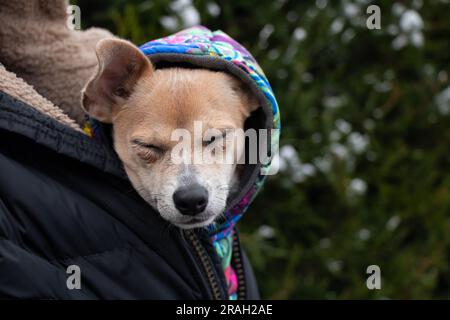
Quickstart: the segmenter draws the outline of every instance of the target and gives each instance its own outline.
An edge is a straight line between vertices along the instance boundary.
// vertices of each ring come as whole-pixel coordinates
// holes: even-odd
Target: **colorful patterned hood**
[[[268,129],[267,148],[273,156],[278,149],[280,122],[280,117],[276,100],[270,85],[263,71],[249,52],[242,46],[222,31],[213,31],[201,26],[197,26],[179,32],[170,36],[148,42],[140,47],[141,51],[149,58],[156,67],[187,66],[198,67],[227,72],[241,79],[251,89],[253,94],[257,97],[261,107],[250,116],[255,124],[253,129]],[[270,169],[270,161],[254,165],[246,164],[240,179],[239,192],[229,200],[222,220],[208,226],[209,235],[221,262],[227,283],[229,300],[237,299],[239,283],[231,262],[233,243],[232,238],[235,224],[243,215],[261,187]]]

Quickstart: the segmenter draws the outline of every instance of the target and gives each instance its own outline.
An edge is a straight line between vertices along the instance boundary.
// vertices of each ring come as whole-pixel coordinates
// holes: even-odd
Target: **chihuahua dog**
[[[225,138],[230,129],[244,129],[244,122],[258,106],[257,100],[239,79],[224,72],[200,69],[173,67],[157,69],[139,49],[128,41],[116,39],[105,39],[98,43],[96,49],[98,64],[97,72],[88,82],[82,92],[82,105],[88,114],[99,121],[112,124],[114,147],[134,188],[164,219],[177,226],[185,229],[205,226],[215,221],[224,211],[233,186],[238,178],[238,167],[235,162],[230,164],[220,161],[209,163],[186,161],[173,161],[173,151],[178,142],[174,141],[172,133],[181,128],[191,133],[194,140],[186,154],[196,154]],[[235,135],[233,139],[239,139],[231,148],[222,148],[224,154],[234,152],[237,159],[244,154],[243,136]],[[215,129],[218,134],[204,140],[204,136],[196,137],[194,133],[195,122],[201,122],[202,130]]]

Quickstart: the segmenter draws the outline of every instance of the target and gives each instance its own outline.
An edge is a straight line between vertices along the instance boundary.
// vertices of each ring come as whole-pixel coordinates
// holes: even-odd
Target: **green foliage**
[[[281,108],[282,124],[281,174],[268,179],[266,186],[240,225],[242,238],[255,270],[263,298],[447,298],[450,294],[450,169],[450,101],[449,64],[450,6],[447,1],[376,1],[381,8],[381,30],[366,29],[366,7],[376,2],[360,0],[356,1],[229,1],[214,5],[212,1],[196,0],[194,5],[200,16],[202,24],[212,29],[221,29],[246,46],[261,64],[273,86]],[[169,1],[84,1],[75,1],[81,7],[83,27],[96,26],[103,27],[138,44],[169,34],[184,27],[187,13]],[[373,264],[381,266],[382,290],[368,290],[366,286],[366,267]],[[406,20],[405,9],[419,14],[419,20]]]

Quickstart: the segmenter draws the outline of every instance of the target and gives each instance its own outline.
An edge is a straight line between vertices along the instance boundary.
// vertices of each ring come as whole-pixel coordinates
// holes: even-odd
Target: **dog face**
[[[149,60],[131,43],[121,40],[101,40],[97,46],[98,71],[90,80],[83,91],[83,106],[91,116],[101,121],[113,124],[114,146],[134,187],[144,199],[158,211],[164,219],[182,228],[192,228],[208,225],[223,213],[231,189],[236,179],[236,163],[244,154],[244,137],[234,131],[243,129],[245,120],[258,105],[257,100],[246,89],[240,81],[225,73],[199,69],[171,68],[155,70]]]

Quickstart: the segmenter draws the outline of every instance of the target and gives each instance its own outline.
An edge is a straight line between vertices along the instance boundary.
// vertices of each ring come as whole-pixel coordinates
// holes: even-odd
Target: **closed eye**
[[[203,145],[206,146],[213,144],[215,142],[225,138],[227,134],[227,132],[225,131],[220,135],[213,136],[208,139],[206,139],[203,141]]]
[[[136,146],[144,148],[151,149],[155,151],[159,151],[161,152],[164,150],[161,147],[151,144],[145,142],[137,139],[132,140],[132,142],[133,146]]]
[[[160,147],[143,141],[141,140],[135,139],[131,141],[131,142],[137,156],[141,159],[147,163],[152,163],[161,158],[164,152],[164,150]]]

